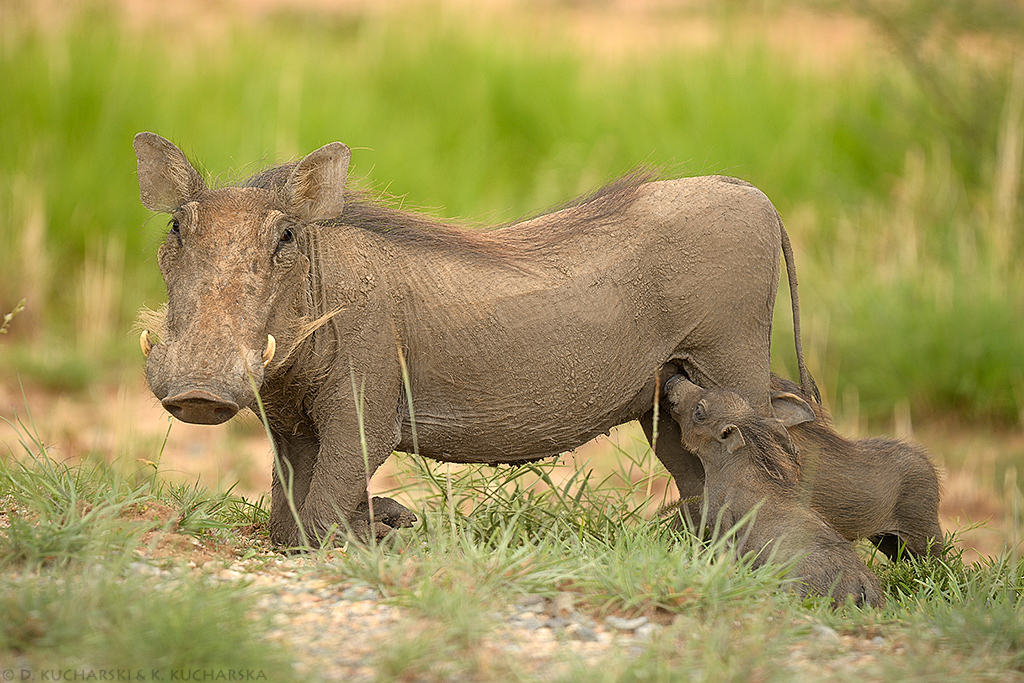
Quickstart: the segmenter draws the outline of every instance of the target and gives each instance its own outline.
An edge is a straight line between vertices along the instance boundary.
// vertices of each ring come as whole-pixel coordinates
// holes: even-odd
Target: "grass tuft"
[[[0,579],[0,650],[22,655],[24,662],[46,669],[57,666],[87,666],[103,669],[159,670],[166,679],[180,671],[199,669],[218,670],[262,670],[268,680],[294,680],[283,651],[252,634],[252,597],[235,586],[210,586],[190,580],[170,584],[153,582],[132,574],[119,576],[98,568],[94,571]]]
[[[49,459],[44,443],[20,419],[16,427],[24,453],[22,458],[11,457],[0,459],[0,499],[7,502],[6,517],[9,524],[0,531],[0,562],[32,565],[76,562],[99,555],[124,553],[141,532],[141,528],[123,519],[120,514],[129,506],[140,504],[153,499],[149,484],[132,487],[105,465],[71,466]]]

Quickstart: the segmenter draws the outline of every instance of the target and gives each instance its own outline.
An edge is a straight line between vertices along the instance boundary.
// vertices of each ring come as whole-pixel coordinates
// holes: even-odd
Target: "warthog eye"
[[[707,417],[707,408],[705,400],[700,400],[695,406],[693,410],[693,418],[695,422],[703,422]]]
[[[286,228],[281,234],[278,245],[275,250],[275,255],[280,252],[282,248],[294,242],[295,239],[293,230],[290,228]]]
[[[180,224],[177,218],[172,217],[170,224],[169,234],[175,237],[179,246],[183,245],[182,244],[182,240],[180,232]]]

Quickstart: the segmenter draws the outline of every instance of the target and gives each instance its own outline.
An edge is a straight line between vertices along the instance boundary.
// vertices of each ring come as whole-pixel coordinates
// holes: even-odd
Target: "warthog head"
[[[218,425],[255,402],[253,387],[261,387],[266,366],[274,360],[278,339],[295,334],[286,323],[294,320],[301,304],[310,263],[304,249],[304,230],[309,223],[338,216],[344,204],[344,185],[351,154],[342,143],[328,144],[294,165],[282,167],[282,174],[248,186],[210,189],[177,146],[152,133],[139,133],[134,139],[142,204],[151,210],[171,214],[170,229],[157,257],[169,293],[166,315],[155,341],[146,330],[140,340],[147,357],[147,379],[153,392],[171,414],[186,422]]]
[[[697,386],[679,374],[666,381],[665,391],[673,417],[680,426],[683,443],[709,464],[726,466],[737,452],[744,448],[751,439],[755,441],[745,453],[735,456],[739,460],[744,460],[752,455],[776,480],[795,480],[797,452],[786,428],[815,420],[815,414],[808,404],[797,395],[787,392],[774,392],[770,399],[775,417],[758,416],[743,398],[731,391],[709,390]],[[771,442],[782,450],[770,447]]]

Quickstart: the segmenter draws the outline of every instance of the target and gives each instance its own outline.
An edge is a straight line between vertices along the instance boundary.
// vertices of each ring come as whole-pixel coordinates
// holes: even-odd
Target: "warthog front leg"
[[[297,547],[304,544],[296,520],[296,514],[306,499],[319,449],[319,442],[314,438],[280,434],[272,432],[275,449],[275,459],[272,475],[270,524],[270,538],[274,544],[286,547]]]
[[[654,427],[653,410],[641,417],[639,421],[649,442],[654,446],[655,454],[672,476],[679,491],[680,500],[699,498],[704,491],[704,469],[698,457],[686,449],[682,443],[679,425],[672,419],[667,406],[662,406],[658,422],[657,443],[654,442]]]
[[[387,522],[410,527],[415,515],[393,501],[380,498],[382,510],[374,509],[374,520],[371,528],[367,499],[367,484],[380,465],[389,457],[398,444],[400,435],[397,409],[401,389],[400,374],[396,371],[390,380],[380,376],[365,377],[353,371],[333,379],[334,392],[317,397],[312,416],[320,441],[306,495],[297,511],[308,544],[317,545],[334,542],[334,537],[350,534],[357,540],[365,541],[396,528]],[[385,358],[376,367],[384,366]]]
[[[319,440],[310,436],[273,433],[277,459],[274,464],[270,524],[271,539],[275,544],[287,547],[317,546],[330,539],[333,532],[345,537],[348,533],[357,541],[380,540],[398,528],[411,527],[417,520],[416,515],[396,501],[383,497],[373,497],[372,502],[372,520],[366,485],[369,477],[390,453],[392,448],[386,445],[373,450],[378,455],[368,458],[371,469],[367,472],[362,456],[354,454],[342,461],[347,466],[324,469],[323,446]],[[328,483],[317,493],[316,471]],[[332,476],[335,471],[343,476]]]

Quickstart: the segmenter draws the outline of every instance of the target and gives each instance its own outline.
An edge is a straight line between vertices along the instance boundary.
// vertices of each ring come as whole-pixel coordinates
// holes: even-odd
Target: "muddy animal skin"
[[[780,419],[757,414],[745,399],[731,391],[703,389],[678,375],[666,381],[666,393],[672,417],[679,423],[684,444],[702,460],[706,477],[703,498],[703,520],[726,531],[743,521],[735,536],[738,553],[756,552],[755,565],[771,560],[795,562],[796,587],[801,593],[831,596],[836,607],[851,596],[857,605],[883,606],[884,602],[880,583],[848,542],[819,513],[802,504],[793,446],[786,433],[788,420],[813,421],[814,410],[793,394],[776,393],[773,397],[776,413],[786,416]],[[753,518],[743,518],[756,509]]]
[[[681,369],[694,381],[735,391],[761,414],[769,414],[769,342],[783,251],[795,304],[796,284],[788,240],[775,207],[757,188],[733,178],[707,177],[654,181],[640,173],[629,176],[565,208],[520,223],[488,230],[470,230],[396,210],[345,187],[351,151],[341,143],[328,144],[296,162],[267,169],[237,186],[209,188],[178,147],[153,133],[140,133],[134,140],[142,202],[148,209],[171,214],[170,229],[157,257],[168,291],[167,307],[145,320],[155,337],[144,336],[149,387],[168,410],[184,421],[216,424],[253,405],[257,388],[277,451],[270,525],[272,541],[287,546],[323,543],[337,525],[364,528],[367,478],[397,449],[448,462],[520,463],[558,455],[622,423],[638,419],[651,435],[659,378]],[[701,462],[682,446],[674,420],[660,418],[656,452],[686,496],[703,490]],[[388,518],[401,525],[409,518],[393,509]],[[799,358],[807,393],[816,391]],[[285,491],[290,489],[300,528]]]

